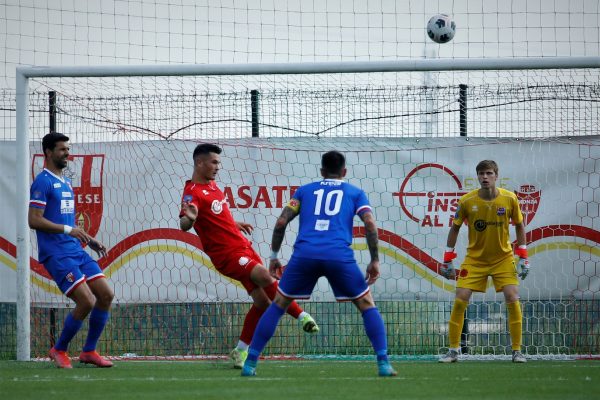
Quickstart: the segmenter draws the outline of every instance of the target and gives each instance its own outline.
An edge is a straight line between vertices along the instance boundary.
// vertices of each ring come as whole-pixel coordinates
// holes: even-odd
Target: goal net
[[[110,319],[98,350],[111,356],[160,358],[221,357],[235,345],[251,301],[242,286],[217,274],[196,236],[178,229],[178,211],[184,182],[192,175],[192,151],[199,142],[215,142],[224,149],[217,181],[235,218],[253,224],[252,243],[259,254],[266,258],[275,219],[298,186],[319,179],[320,154],[333,148],[345,152],[349,170],[347,180],[366,191],[380,227],[381,277],[371,289],[387,326],[390,355],[406,357],[431,357],[447,349],[447,324],[454,294],[454,283],[443,279],[438,272],[450,221],[460,195],[477,187],[475,165],[482,159],[495,159],[500,165],[499,185],[517,193],[525,216],[532,271],[520,288],[524,319],[524,352],[533,357],[568,357],[600,354],[598,279],[600,142],[597,135],[600,117],[598,68],[499,71],[347,73],[76,78],[31,78],[29,84],[29,180],[43,168],[41,138],[48,130],[49,92],[54,99],[56,130],[70,136],[71,158],[67,172],[74,184],[78,223],[108,246],[108,255],[98,260],[116,295]],[[313,337],[303,334],[297,322],[285,317],[265,352],[270,356],[323,356],[356,357],[372,354],[360,317],[351,303],[336,303],[326,281],[319,281],[310,301],[300,303],[318,322],[322,331]],[[45,357],[73,304],[62,295],[37,260],[37,247],[32,234],[31,269],[31,357]],[[511,352],[503,297],[488,286],[487,293],[475,295],[467,311],[469,333],[464,344],[470,355],[502,357]],[[361,224],[356,220],[353,245],[359,265],[365,267],[369,258]],[[0,352],[11,353],[17,340],[15,329],[2,328]],[[18,161],[14,142],[0,141],[3,166]],[[281,258],[288,261],[298,228],[294,222],[285,237]],[[16,243],[2,241],[0,257],[15,267]],[[2,314],[14,319],[15,309],[3,304],[16,295],[14,289],[2,292]],[[16,225],[15,216],[3,207],[3,230]],[[465,256],[466,232],[462,232],[457,247],[460,259]],[[83,340],[80,334],[70,346],[78,348]]]

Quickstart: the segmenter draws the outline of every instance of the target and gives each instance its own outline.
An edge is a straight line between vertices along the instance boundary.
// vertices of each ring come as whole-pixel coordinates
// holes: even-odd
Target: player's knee
[[[513,285],[507,285],[502,289],[503,291],[506,303],[513,303],[519,301],[520,298],[517,287]]]
[[[354,299],[354,303],[358,309],[362,312],[375,307],[375,303],[371,295],[367,295],[355,300]]]
[[[520,298],[518,294],[511,294],[505,296],[505,302],[508,304],[514,303],[519,301]]]
[[[98,305],[104,308],[108,307],[111,305],[114,298],[114,292],[110,289],[106,291],[99,294],[96,298],[97,305]]]
[[[273,301],[275,303],[281,308],[285,310],[286,310],[288,306],[292,303],[293,299],[282,296],[280,293],[278,293]]]
[[[275,280],[269,273],[265,267],[260,266],[256,266],[251,273],[251,278],[254,283],[259,286],[263,288],[272,284]]]
[[[253,303],[255,307],[261,310],[265,310],[271,303],[271,301],[266,293],[262,288],[258,287],[253,290],[250,294],[253,300]]]
[[[96,301],[96,299],[91,293],[88,295],[84,296],[80,296],[76,301],[76,307],[81,315],[86,316],[92,309],[95,305]]]
[[[256,307],[261,310],[266,310],[264,309],[268,308],[271,303],[271,302],[268,298],[264,299],[260,298],[260,299],[255,298],[253,303],[255,307]]]

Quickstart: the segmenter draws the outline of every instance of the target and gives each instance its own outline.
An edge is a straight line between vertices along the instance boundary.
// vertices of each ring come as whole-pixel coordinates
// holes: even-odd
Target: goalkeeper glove
[[[519,271],[518,275],[523,281],[527,276],[530,269],[530,265],[528,259],[528,255],[526,245],[521,245],[516,249],[515,254],[520,257],[517,266]]]
[[[453,265],[453,261],[457,256],[453,248],[447,248],[445,252],[443,257],[444,263],[440,270],[441,274],[447,279],[453,279],[456,274],[455,269]]]

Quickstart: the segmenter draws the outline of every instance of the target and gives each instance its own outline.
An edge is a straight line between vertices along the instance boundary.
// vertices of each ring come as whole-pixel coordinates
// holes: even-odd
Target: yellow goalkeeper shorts
[[[500,292],[506,285],[514,285],[518,286],[517,269],[514,259],[511,257],[491,266],[486,267],[466,264],[462,264],[456,287],[470,289],[479,292],[485,292],[487,287],[488,277],[491,275],[496,292]]]

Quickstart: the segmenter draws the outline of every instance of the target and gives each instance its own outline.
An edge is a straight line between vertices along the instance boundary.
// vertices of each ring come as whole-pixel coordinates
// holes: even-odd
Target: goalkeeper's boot
[[[256,375],[256,371],[257,361],[254,361],[246,360],[242,367],[241,376],[254,376]]]
[[[230,352],[229,357],[232,363],[234,369],[242,369],[243,366],[246,359],[248,355],[248,353],[247,349],[243,350],[236,348]]]
[[[319,332],[319,327],[315,321],[312,317],[312,316],[307,313],[301,320],[302,328],[304,332],[311,333],[311,334]]]
[[[79,359],[80,363],[91,364],[95,365],[100,368],[109,368],[113,366],[113,364],[111,361],[107,360],[101,356],[94,350],[94,351],[83,352],[79,355]]]
[[[49,354],[50,359],[54,361],[57,367],[58,368],[67,369],[71,369],[72,367],[71,361],[66,351],[64,351],[56,350],[54,347],[50,349]]]
[[[386,361],[379,361],[377,362],[378,368],[378,375],[382,377],[386,377],[397,376],[397,373],[393,368],[387,359]]]
[[[438,360],[438,362],[443,363],[453,363],[458,361],[458,351],[451,349],[445,354],[445,355]]]
[[[512,362],[515,363],[526,363],[527,361],[527,360],[522,353],[518,350],[513,350],[512,355]]]

